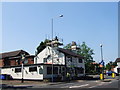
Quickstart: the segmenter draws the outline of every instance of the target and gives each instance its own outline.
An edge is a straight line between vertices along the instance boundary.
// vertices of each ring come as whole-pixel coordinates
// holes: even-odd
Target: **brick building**
[[[31,55],[27,52],[23,50],[19,50],[15,51],[3,53],[0,53],[0,67],[4,67],[15,66],[23,64],[22,63],[21,58],[21,54],[24,53],[25,55],[25,64],[33,64],[34,62],[34,55]]]

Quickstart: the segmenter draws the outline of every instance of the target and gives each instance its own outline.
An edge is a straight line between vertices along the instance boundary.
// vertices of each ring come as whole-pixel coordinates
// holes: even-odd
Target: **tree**
[[[91,50],[91,48],[87,46],[85,42],[84,42],[80,45],[78,45],[80,49],[79,49],[77,53],[84,57],[85,65],[85,70],[86,68],[85,72],[88,73],[93,73],[94,72],[95,64],[94,66],[93,61],[94,63],[92,55],[94,55],[93,50],[92,48]]]
[[[81,46],[80,44],[78,45],[80,49],[76,52],[85,58],[84,61],[85,59],[85,63],[95,62],[93,60],[92,54],[93,55],[94,55],[93,50],[94,49],[89,48],[86,44],[84,41]]]
[[[71,43],[70,43],[65,46],[63,47],[66,49],[70,49],[71,47]]]
[[[46,39],[45,41],[41,41],[38,47],[37,46],[37,50],[36,55],[40,53],[42,50],[46,48],[47,43],[51,42],[51,40]]]
[[[93,73],[94,71],[95,65],[91,64],[94,62],[93,59],[92,55],[94,55],[93,49],[91,49],[91,48],[87,46],[85,42],[84,42],[80,45],[81,44],[77,44],[77,45],[79,49],[77,50],[77,54],[78,54],[84,57],[85,65],[85,70],[86,68],[85,72],[88,73]],[[70,43],[68,44],[63,48],[67,49],[70,49],[72,44]]]
[[[107,64],[106,63],[106,68],[109,72],[113,67],[114,69],[117,65],[117,62],[113,62],[111,61]]]

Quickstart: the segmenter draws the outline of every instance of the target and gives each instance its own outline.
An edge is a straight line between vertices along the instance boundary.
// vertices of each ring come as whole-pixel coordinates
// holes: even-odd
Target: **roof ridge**
[[[10,51],[8,52],[0,53],[1,54],[8,53],[20,51],[25,51],[21,49],[21,50]]]
[[[29,56],[29,53],[23,50],[17,50],[15,51],[8,52],[2,53],[0,54],[0,58],[12,57],[18,55],[22,52],[25,52],[27,56],[27,53]]]
[[[67,49],[59,48],[57,49],[64,53],[78,57],[83,58],[85,58],[79,54],[76,53],[71,50]]]

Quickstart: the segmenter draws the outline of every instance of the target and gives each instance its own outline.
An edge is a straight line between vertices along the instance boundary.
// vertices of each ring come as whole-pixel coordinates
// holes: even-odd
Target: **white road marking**
[[[88,88],[93,88],[97,86],[92,86]]]
[[[99,86],[100,86],[104,84],[106,82],[102,82],[99,84],[96,85]],[[92,87],[88,87],[90,88],[97,87],[95,86],[90,86]]]
[[[88,86],[90,84],[83,84],[85,85],[73,86],[68,87],[70,88],[76,88]]]
[[[95,81],[93,82],[101,82],[97,80]]]

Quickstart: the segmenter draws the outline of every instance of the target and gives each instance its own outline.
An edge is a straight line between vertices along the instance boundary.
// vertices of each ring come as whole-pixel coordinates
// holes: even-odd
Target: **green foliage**
[[[66,49],[70,49],[71,47],[71,43],[68,44],[62,48]]]
[[[94,62],[93,59],[92,55],[94,55],[93,51],[94,50],[90,48],[85,44],[87,43],[83,42],[82,45],[78,45],[80,49],[76,52],[82,56],[84,56],[85,60],[84,58],[85,62],[85,63],[89,63]]]
[[[51,41],[47,39],[43,42],[42,40],[40,43],[38,47],[37,46],[37,50],[36,55],[40,53],[42,50],[46,48],[46,44]]]
[[[107,65],[106,63],[106,68],[107,70],[111,70],[113,68],[117,66],[117,62],[114,62],[110,61]]]
[[[96,65],[90,64],[94,62],[93,59],[92,55],[94,55],[93,49],[91,49],[91,48],[87,46],[85,42],[84,41],[81,45],[79,44],[76,45],[80,48],[77,50],[77,54],[78,54],[84,57],[85,65],[86,73],[94,73],[95,71],[95,67],[98,67]],[[71,47],[71,43],[67,44],[64,48],[66,49],[70,49]]]

